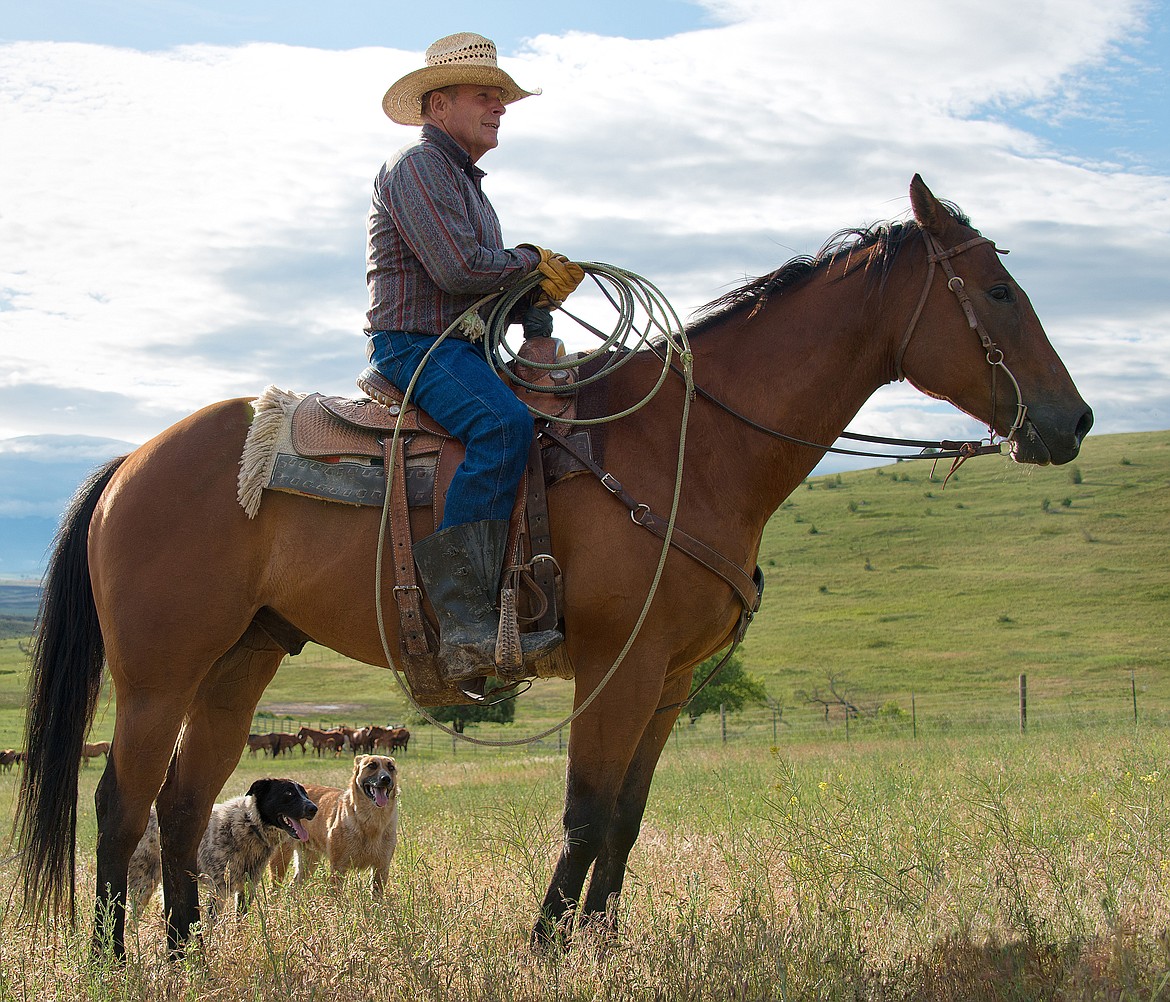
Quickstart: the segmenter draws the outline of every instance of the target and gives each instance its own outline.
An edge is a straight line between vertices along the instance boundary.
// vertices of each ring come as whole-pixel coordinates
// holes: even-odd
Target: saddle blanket
[[[326,462],[277,451],[267,488],[343,503],[383,507],[385,500],[385,471],[381,460],[340,459],[334,462]],[[413,507],[430,506],[433,500],[437,455],[408,458],[405,468],[408,506]]]

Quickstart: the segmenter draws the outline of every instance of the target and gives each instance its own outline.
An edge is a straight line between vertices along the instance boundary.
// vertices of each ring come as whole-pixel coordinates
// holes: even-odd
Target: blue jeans
[[[447,493],[441,529],[482,520],[509,519],[526,462],[533,433],[533,420],[525,406],[488,364],[481,345],[449,337],[430,355],[412,391],[411,402],[416,403],[464,445],[467,453],[455,472]],[[395,386],[404,391],[426,353],[438,338],[433,336],[394,331],[372,333],[368,353],[370,362]]]

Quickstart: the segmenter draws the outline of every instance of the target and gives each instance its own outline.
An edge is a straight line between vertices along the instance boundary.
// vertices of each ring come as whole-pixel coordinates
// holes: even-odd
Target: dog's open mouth
[[[302,842],[307,842],[309,838],[307,830],[299,820],[286,815],[281,818],[284,829],[295,839]]]
[[[393,786],[393,781],[388,777],[383,777],[378,781],[366,781],[362,783],[363,792],[380,808],[384,807],[388,804]]]

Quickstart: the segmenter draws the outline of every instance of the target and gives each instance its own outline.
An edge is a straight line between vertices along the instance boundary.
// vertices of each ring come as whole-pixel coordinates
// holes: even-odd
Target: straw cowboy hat
[[[422,125],[421,98],[428,91],[459,84],[473,84],[500,88],[502,103],[507,104],[541,92],[524,90],[504,71],[498,67],[496,47],[493,41],[475,33],[464,32],[447,36],[436,41],[425,52],[425,67],[406,74],[389,88],[382,101],[383,110],[394,122],[405,125]]]

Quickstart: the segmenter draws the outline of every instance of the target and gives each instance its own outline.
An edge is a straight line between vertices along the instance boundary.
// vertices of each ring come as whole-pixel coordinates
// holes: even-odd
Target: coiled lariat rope
[[[653,284],[632,272],[598,262],[578,263],[616,312],[615,324],[608,334],[560,306],[556,309],[601,340],[600,346],[575,358],[563,357],[550,364],[522,361],[529,368],[551,370],[578,369],[598,358],[607,359],[596,373],[577,380],[577,388],[608,377],[656,338],[655,352],[662,360],[661,372],[654,385],[641,400],[619,412],[589,419],[566,420],[529,407],[535,417],[577,425],[596,425],[624,418],[644,406],[655,396],[671,373],[673,356],[677,353],[686,387],[681,416],[674,491],[660,555],[645,601],[629,636],[616,659],[587,698],[563,720],[535,734],[509,741],[474,738],[446,726],[419,704],[395,665],[385,627],[382,597],[382,566],[389,512],[389,485],[397,457],[402,422],[419,373],[439,344],[478,315],[479,310],[495,300],[487,324],[483,344],[487,361],[498,371],[518,356],[505,341],[510,316],[519,303],[533,292],[543,277],[534,272],[507,291],[483,297],[446,329],[427,352],[405,390],[386,461],[385,473],[387,486],[379,529],[375,569],[375,602],[377,623],[384,656],[395,680],[410,704],[425,720],[447,734],[469,743],[494,747],[508,747],[532,743],[563,729],[589,708],[619,668],[638,637],[659,586],[672,541],[681,492],[688,421],[694,394],[693,357],[684,328],[671,304]],[[534,392],[555,392],[556,388],[530,383],[509,373],[510,380]]]

